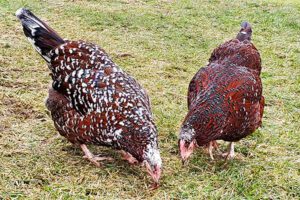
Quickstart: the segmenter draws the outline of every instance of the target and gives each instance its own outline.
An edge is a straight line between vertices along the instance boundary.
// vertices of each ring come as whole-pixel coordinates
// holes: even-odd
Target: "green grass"
[[[158,199],[300,199],[300,121],[300,5],[299,1],[220,1],[216,0],[198,1],[143,1],[127,0],[109,1],[79,1],[0,0],[0,168],[0,199],[89,199],[99,198]],[[114,150],[101,147],[93,147],[92,151],[114,156],[116,161],[112,163],[104,162],[103,168],[96,168],[82,158],[82,152],[74,147],[56,132],[44,105],[50,78],[48,69],[44,61],[38,56],[24,36],[20,25],[13,13],[21,6],[28,7],[48,23],[64,37],[74,40],[83,39],[99,44],[110,54],[114,61],[138,80],[149,93],[157,126],[164,169],[160,188],[152,192],[148,188],[151,181],[143,169],[137,166],[128,166]],[[177,143],[178,129],[187,111],[186,103],[187,84],[199,68],[205,65],[213,49],[218,45],[236,35],[242,20],[246,20],[253,24],[253,41],[260,52],[263,62],[262,77],[266,104],[263,127],[250,136],[237,143],[236,148],[238,155],[236,159],[226,164],[219,156],[214,162],[201,150],[195,152],[188,166],[183,169],[178,156]],[[117,56],[127,52],[129,57]]]

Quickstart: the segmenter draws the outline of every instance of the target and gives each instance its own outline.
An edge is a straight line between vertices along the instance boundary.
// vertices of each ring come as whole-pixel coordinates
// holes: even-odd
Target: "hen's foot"
[[[223,153],[222,155],[226,160],[230,160],[234,158],[235,157],[234,148],[234,142],[230,142],[228,146],[228,152]]]
[[[87,159],[95,165],[95,166],[100,167],[101,165],[98,161],[108,160],[110,161],[114,160],[114,159],[110,157],[98,156],[93,155],[89,150],[85,144],[81,144],[80,146],[81,148],[85,154],[83,157],[83,158]]]
[[[131,154],[126,152],[122,150],[120,152],[122,156],[123,159],[129,161],[127,162],[133,165],[138,163],[138,162]]]
[[[160,187],[159,183],[153,183],[150,187],[149,189],[151,190],[155,190],[159,188]]]

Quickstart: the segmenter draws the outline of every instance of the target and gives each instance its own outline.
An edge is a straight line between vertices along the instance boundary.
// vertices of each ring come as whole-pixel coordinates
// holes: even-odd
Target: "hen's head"
[[[251,40],[252,32],[252,28],[250,24],[251,23],[246,22],[242,22],[241,24],[241,28],[237,36],[237,39],[240,41],[248,40],[249,41]]]
[[[197,143],[195,137],[196,133],[193,127],[193,126],[188,123],[184,123],[181,128],[180,132],[179,139],[178,143],[182,162],[184,165],[188,159],[191,155],[196,147],[197,147]]]
[[[148,121],[148,122],[143,124],[145,125],[140,129],[138,131],[134,136],[135,137],[130,137],[130,147],[127,151],[132,154],[143,166],[145,166],[148,173],[152,178],[156,186],[158,186],[158,183],[161,175],[162,169],[162,162],[158,146],[157,135],[157,131],[156,127],[152,121]]]
[[[143,163],[145,166],[149,175],[150,175],[155,183],[156,184],[158,184],[161,174],[162,168],[162,161],[160,155],[160,153],[157,146],[157,142],[156,144],[148,144],[147,147],[144,152],[144,159]]]
[[[150,112],[144,108],[140,108],[136,109],[133,109],[134,113],[129,116],[135,116],[132,120],[133,122],[128,123],[128,127],[125,127],[126,133],[127,134],[123,134],[122,138],[118,141],[123,150],[130,154],[142,165],[146,167],[148,173],[152,178],[157,187],[161,175],[162,169],[162,162],[158,146],[158,142],[157,138],[158,136],[158,132],[153,120]]]

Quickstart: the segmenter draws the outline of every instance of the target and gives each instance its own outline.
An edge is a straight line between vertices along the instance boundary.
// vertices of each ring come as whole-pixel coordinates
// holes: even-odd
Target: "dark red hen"
[[[148,96],[144,89],[130,76],[119,68],[109,57],[103,49],[93,44],[80,41],[65,41],[47,25],[35,16],[29,10],[23,9],[19,9],[16,14],[23,26],[24,33],[42,57],[47,61],[53,81],[46,104],[51,113],[54,124],[59,133],[68,139],[71,143],[80,145],[85,154],[85,157],[99,167],[98,161],[111,158],[94,156],[88,149],[86,145],[89,144],[109,146],[122,151],[123,156],[131,163],[138,162],[145,164],[148,172],[157,184],[160,177],[162,164],[158,147],[157,136],[157,130],[153,120]]]
[[[227,158],[234,158],[234,148],[233,143],[245,137],[255,131],[261,124],[264,105],[264,98],[262,95],[262,85],[260,77],[261,67],[261,61],[259,52],[251,42],[252,29],[249,23],[244,22],[241,29],[236,38],[224,43],[214,50],[209,60],[209,64],[197,72],[189,84],[188,95],[188,112],[181,127],[180,134],[179,145],[181,156],[183,161],[187,160],[196,146],[208,146],[208,150],[211,157],[213,159],[212,149],[217,146],[216,140],[230,141],[229,152],[225,154]]]

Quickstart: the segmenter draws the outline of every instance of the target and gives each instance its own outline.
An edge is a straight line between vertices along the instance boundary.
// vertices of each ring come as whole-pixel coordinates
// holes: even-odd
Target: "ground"
[[[120,0],[116,1],[76,0],[71,1],[9,0],[0,0],[0,177],[0,198],[7,199],[110,199],[114,198],[143,199],[300,199],[300,193],[300,132],[300,96],[300,2],[296,0],[262,1],[220,1],[216,0],[194,1],[175,1],[169,0],[153,1]],[[92,147],[93,152],[115,157],[116,162],[104,162],[102,168],[97,168],[82,158],[83,154],[79,148],[74,147],[56,132],[44,104],[50,80],[49,71],[43,59],[39,57],[23,34],[20,24],[14,14],[19,7],[27,7],[47,22],[63,37],[74,40],[82,39],[93,42],[104,48],[118,65],[137,79],[148,92],[151,99],[155,119],[159,132],[159,143],[164,166],[161,187],[153,192],[148,189],[151,181],[142,167],[130,166],[112,149],[100,147]],[[186,96],[188,83],[199,68],[205,65],[213,49],[218,45],[234,37],[239,30],[239,24],[245,20],[253,24],[253,41],[261,54],[263,65],[262,78],[266,103],[263,127],[236,144],[237,159],[226,163],[218,156],[214,162],[201,149],[196,152],[186,167],[182,167],[178,154],[177,141],[180,124],[187,111]],[[226,150],[223,142],[220,149]]]

